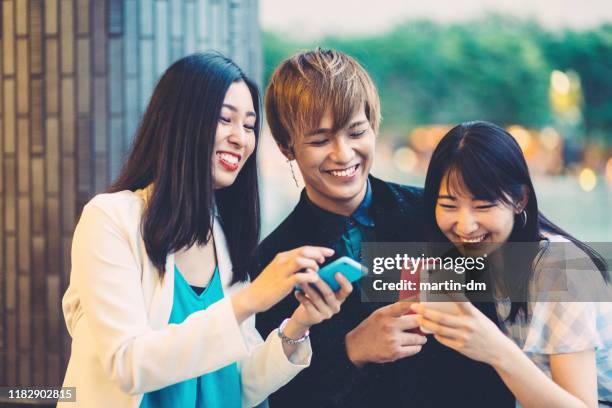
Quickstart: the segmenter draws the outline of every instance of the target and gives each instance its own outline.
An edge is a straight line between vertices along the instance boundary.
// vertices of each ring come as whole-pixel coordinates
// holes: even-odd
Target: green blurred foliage
[[[539,39],[539,44],[546,59],[550,61],[556,69],[565,70],[573,70],[579,75],[585,104],[583,113],[585,130],[590,138],[604,139],[612,145],[612,25],[606,24],[595,30],[578,32],[567,30],[560,34],[550,33],[544,33]]]
[[[549,102],[549,88],[550,74],[553,69],[574,70],[580,77],[584,94],[583,129],[587,136],[601,138],[612,144],[612,25],[605,25],[591,31],[547,31],[534,21],[517,19],[496,15],[487,16],[467,23],[441,24],[425,21],[409,21],[381,35],[349,37],[330,37],[315,41],[295,40],[286,34],[266,32],[263,38],[266,83],[276,65],[283,59],[301,50],[319,46],[339,49],[355,57],[370,73],[378,87],[382,102],[383,130],[390,134],[421,124],[444,123],[450,124],[477,119],[488,120],[503,125],[518,123],[530,127],[542,127],[555,123]]]

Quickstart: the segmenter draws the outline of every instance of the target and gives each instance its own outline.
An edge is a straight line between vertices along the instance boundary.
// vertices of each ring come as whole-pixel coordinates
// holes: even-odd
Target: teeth
[[[235,156],[230,154],[224,153],[218,153],[218,154],[222,160],[226,161],[231,164],[237,164],[239,160],[238,157]]]
[[[468,239],[461,237],[462,242],[467,243],[476,243],[480,242],[484,239],[486,234],[485,234],[478,237],[472,239]]]
[[[339,171],[333,170],[328,172],[334,176],[339,177],[343,177],[352,176],[355,172],[357,168],[357,165],[351,167],[350,168]]]

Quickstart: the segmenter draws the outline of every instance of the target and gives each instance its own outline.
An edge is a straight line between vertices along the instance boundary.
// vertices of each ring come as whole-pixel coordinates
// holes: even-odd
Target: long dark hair
[[[246,280],[248,275],[245,261],[255,252],[260,230],[260,216],[256,154],[251,154],[232,186],[215,191],[212,172],[215,137],[221,107],[230,84],[242,81],[248,86],[256,112],[255,137],[258,142],[260,129],[260,97],[257,87],[234,62],[218,53],[209,52],[190,55],[179,60],[169,67],[158,82],[142,120],[126,162],[115,182],[109,187],[108,192],[141,189],[154,182],[154,187],[143,215],[142,232],[147,254],[163,277],[167,255],[184,247],[207,243],[211,237],[215,204],[223,226],[233,267],[233,283]]]
[[[463,123],[453,128],[441,139],[432,156],[428,169],[425,184],[424,193],[429,239],[436,242],[449,242],[436,223],[435,211],[440,185],[444,176],[447,175],[447,180],[460,180],[473,196],[488,201],[501,202],[513,207],[527,195],[527,202],[524,209],[527,217],[526,224],[521,214],[516,214],[512,231],[508,239],[509,242],[538,242],[544,239],[543,232],[557,234],[569,240],[586,253],[600,271],[607,283],[608,279],[605,260],[589,246],[578,240],[546,218],[538,209],[537,199],[526,162],[520,147],[514,138],[502,128],[492,123],[480,121]],[[530,262],[528,268],[522,268],[513,278],[512,286],[520,293],[522,299],[526,299],[529,281],[534,273]],[[509,320],[514,322],[519,312],[527,316],[527,302],[516,302],[512,304]]]

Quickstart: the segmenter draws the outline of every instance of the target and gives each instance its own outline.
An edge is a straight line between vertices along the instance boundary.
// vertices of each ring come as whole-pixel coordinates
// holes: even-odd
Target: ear
[[[522,189],[522,194],[521,198],[515,205],[515,212],[516,214],[520,214],[526,207],[528,203],[529,197],[528,199],[528,194],[529,190],[525,185]]]
[[[277,143],[277,145],[281,152],[287,159],[287,160],[291,161],[295,159],[295,156],[293,152],[293,148],[289,147],[282,146],[280,143]]]

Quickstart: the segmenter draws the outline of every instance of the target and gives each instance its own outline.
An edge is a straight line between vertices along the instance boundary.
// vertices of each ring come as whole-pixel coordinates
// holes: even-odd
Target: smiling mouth
[[[358,168],[359,168],[360,164],[356,164],[356,165],[343,169],[333,170],[329,170],[325,172],[329,174],[330,174],[335,177],[342,178],[351,177],[356,174]]]
[[[489,233],[485,233],[485,234],[471,238],[462,237],[462,236],[456,234],[456,235],[461,243],[470,244],[476,244],[482,242],[487,238],[488,238],[490,234]]]
[[[233,171],[237,169],[239,165],[241,159],[241,155],[233,154],[228,152],[224,152],[218,151],[220,152],[216,152],[216,156],[217,156],[219,160],[221,165],[229,171]]]

